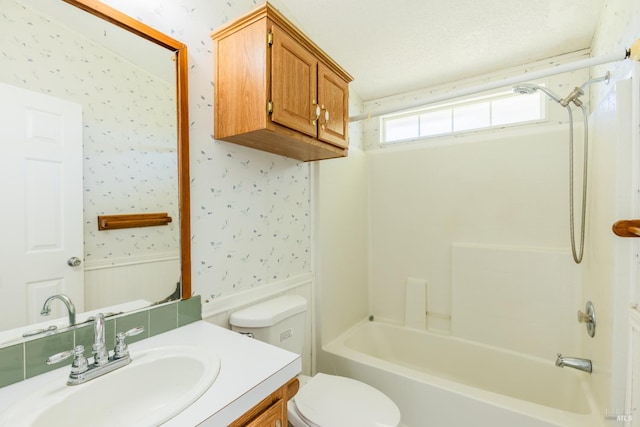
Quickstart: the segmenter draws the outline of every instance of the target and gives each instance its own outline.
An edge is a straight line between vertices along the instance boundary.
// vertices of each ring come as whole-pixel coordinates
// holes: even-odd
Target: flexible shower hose
[[[584,125],[584,141],[583,139],[584,150],[582,192],[581,221],[579,251],[576,250],[575,227],[574,200],[574,143],[573,120],[571,108],[568,104],[566,108],[568,112],[570,125],[569,148],[569,193],[570,231],[571,245],[573,258],[576,264],[581,264],[584,253],[584,244],[587,190],[588,160],[588,118],[586,109],[584,105],[580,105],[582,110]]]

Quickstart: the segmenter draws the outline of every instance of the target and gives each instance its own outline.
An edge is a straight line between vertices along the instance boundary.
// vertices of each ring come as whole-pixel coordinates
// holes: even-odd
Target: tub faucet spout
[[[555,365],[562,368],[566,366],[579,370],[590,373],[592,372],[592,364],[591,360],[587,359],[570,357],[565,357],[558,353]]]

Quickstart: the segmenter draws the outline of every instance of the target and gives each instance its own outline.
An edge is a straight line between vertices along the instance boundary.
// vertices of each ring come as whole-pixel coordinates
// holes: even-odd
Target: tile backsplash
[[[52,355],[64,351],[69,350],[78,345],[84,345],[86,357],[91,356],[91,347],[94,339],[93,324],[89,324],[81,327],[0,349],[0,388],[70,364],[70,359],[51,366],[46,364],[46,359]],[[113,318],[106,320],[106,336],[107,348],[112,349],[115,345],[115,336],[117,332],[125,332],[140,325],[146,329],[141,334],[127,338],[127,342],[131,343],[201,320],[201,296],[195,296],[187,300],[169,303]]]

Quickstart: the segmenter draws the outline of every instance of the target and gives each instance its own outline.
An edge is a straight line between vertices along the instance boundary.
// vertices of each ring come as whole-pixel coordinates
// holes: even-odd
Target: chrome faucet
[[[109,356],[108,352],[106,348],[105,337],[105,321],[103,313],[99,313],[95,315],[94,322],[94,343],[92,347],[92,351],[94,359],[94,364],[97,366],[104,366],[109,360]]]
[[[50,315],[51,311],[50,305],[52,300],[57,299],[61,300],[65,305],[67,309],[70,326],[73,326],[76,322],[76,313],[75,306],[67,295],[63,294],[57,294],[51,296],[47,298],[40,313],[41,315],[46,316]]]
[[[136,335],[144,331],[144,327],[138,327],[125,332],[119,332],[116,336],[116,345],[112,356],[110,356],[105,343],[105,322],[103,313],[97,313],[94,319],[94,343],[92,347],[93,361],[91,364],[84,355],[84,346],[78,345],[74,349],[56,354],[47,359],[47,364],[54,364],[73,356],[74,360],[71,366],[71,371],[67,383],[69,385],[78,385],[125,366],[131,362],[131,358],[125,341],[126,337]]]
[[[555,365],[561,368],[567,366],[579,370],[590,373],[592,372],[592,364],[591,360],[587,359],[570,357],[564,357],[561,353],[557,353],[557,357]]]

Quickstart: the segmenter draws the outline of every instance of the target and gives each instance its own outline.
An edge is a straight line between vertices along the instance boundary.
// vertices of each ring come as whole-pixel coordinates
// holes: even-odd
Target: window
[[[545,119],[545,99],[540,92],[529,95],[519,95],[509,92],[505,92],[460,102],[425,108],[406,113],[383,116],[381,120],[381,143],[388,144],[458,133],[532,122]]]

